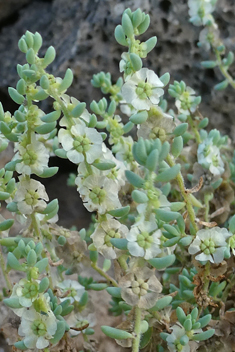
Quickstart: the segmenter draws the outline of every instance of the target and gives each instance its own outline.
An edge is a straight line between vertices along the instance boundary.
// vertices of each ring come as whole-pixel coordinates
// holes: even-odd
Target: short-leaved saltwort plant
[[[0,230],[0,263],[7,289],[3,290],[3,301],[19,318],[18,334],[14,346],[20,350],[60,351],[63,341],[68,345],[79,334],[86,345],[80,350],[95,351],[89,343],[95,324],[94,308],[88,291],[106,290],[110,296],[110,312],[116,316],[122,315],[124,321],[116,327],[102,326],[102,332],[122,346],[131,348],[133,352],[143,351],[212,351],[216,344],[220,350],[235,350],[232,335],[235,310],[234,299],[235,276],[234,272],[235,234],[234,197],[234,183],[235,165],[228,137],[223,136],[215,129],[207,132],[208,119],[199,112],[200,96],[183,82],[175,81],[169,85],[168,92],[175,100],[177,111],[169,110],[164,95],[171,76],[167,72],[159,77],[154,71],[143,66],[143,60],[156,44],[157,38],[153,37],[144,42],[139,39],[149,26],[150,17],[139,9],[133,12],[128,8],[123,14],[121,24],[115,28],[115,39],[125,48],[120,61],[120,71],[124,75],[113,84],[110,73],[101,72],[94,75],[91,83],[107,96],[99,101],[92,101],[88,110],[84,103],[66,94],[73,81],[73,72],[68,68],[63,79],[47,73],[47,67],[55,58],[55,50],[51,45],[42,58],[38,53],[42,45],[41,34],[27,31],[19,41],[19,49],[26,54],[27,64],[16,66],[20,78],[15,88],[9,88],[10,97],[20,106],[13,115],[0,109],[0,150],[6,149],[9,142],[14,144],[14,157],[0,171],[0,197],[15,220],[21,222],[22,230],[16,237],[8,236],[14,220],[1,217]],[[86,209],[94,214],[89,229],[68,230],[57,225],[58,200],[50,200],[42,183],[35,179],[55,176],[59,167],[48,167],[49,157],[54,155],[69,160],[77,166],[77,173],[69,176],[69,184],[77,189]],[[206,48],[215,43],[211,38],[211,28],[216,28],[211,13],[215,5],[213,0],[189,0],[191,21],[196,25],[207,25]],[[102,283],[81,275],[84,265],[96,270],[103,278]],[[40,108],[39,102],[49,97],[54,100],[52,111],[45,114]],[[7,274],[12,270],[23,272],[23,277],[13,285]],[[225,63],[221,64],[218,56],[217,61],[223,71]],[[218,46],[215,53],[222,55]]]

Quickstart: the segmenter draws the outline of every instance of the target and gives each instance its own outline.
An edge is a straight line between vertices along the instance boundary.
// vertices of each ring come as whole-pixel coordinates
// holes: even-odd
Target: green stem
[[[190,110],[189,111],[190,115],[187,116],[187,121],[188,121],[190,126],[194,133],[197,144],[200,144],[201,142],[200,134],[199,133],[197,129],[194,124],[192,117],[192,114]]]
[[[0,264],[2,271],[7,287],[11,292],[13,287],[12,285],[9,278],[7,273],[5,269],[5,262],[3,256],[3,254],[1,248],[0,249]]]
[[[209,222],[209,213],[210,207],[209,203],[210,199],[207,194],[206,196],[205,194],[204,198],[205,206],[205,221],[208,222]]]
[[[137,305],[135,308],[135,325],[134,327],[135,339],[133,339],[132,352],[139,352],[140,339],[141,335],[141,310]]]
[[[222,62],[220,53],[217,49],[213,47],[214,52],[216,56],[218,64],[218,66],[222,74],[227,80],[230,85],[235,89],[235,82],[232,77],[228,72],[227,69],[229,69],[224,67]]]
[[[109,282],[115,287],[119,287],[116,281],[113,279],[106,273],[94,263],[91,262],[91,267],[95,270]]]
[[[192,205],[190,199],[190,194],[186,192],[184,184],[184,180],[181,172],[179,172],[176,177],[176,180],[177,182],[183,197],[186,204],[186,206],[191,223],[193,227],[196,232],[198,231],[198,226],[197,228],[195,213]],[[166,160],[171,167],[175,165],[175,163],[171,155],[169,153]]]

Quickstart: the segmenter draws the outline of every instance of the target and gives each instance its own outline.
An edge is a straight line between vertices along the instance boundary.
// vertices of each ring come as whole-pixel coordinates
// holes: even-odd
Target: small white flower
[[[55,316],[52,311],[48,311],[46,314],[42,314],[35,311],[36,310],[32,307],[27,310],[27,314],[22,317],[21,323],[18,331],[20,336],[24,336],[24,343],[27,348],[32,349],[36,348],[38,349],[42,349],[46,348],[49,344],[49,340],[51,340],[57,329],[57,321]]]
[[[91,236],[93,240],[93,242],[99,253],[101,253],[105,258],[110,259],[115,259],[120,251],[113,246],[110,241],[113,238],[125,238],[129,231],[127,227],[116,220],[112,218],[109,219],[99,224],[96,228],[94,232]]]
[[[209,51],[212,45],[215,46],[219,46],[220,42],[219,37],[219,31],[213,28],[213,30],[211,30],[211,27],[206,27],[200,32],[199,37],[199,39],[198,46],[204,50],[207,51]]]
[[[164,94],[164,90],[162,88],[164,85],[159,78],[153,71],[146,68],[142,68],[130,77],[122,87],[122,94],[127,103],[131,104],[136,110],[149,110],[153,105],[157,105],[160,101],[160,97]]]
[[[189,11],[190,21],[196,26],[206,25],[208,21],[211,21],[214,25],[214,21],[213,18],[211,14],[214,10],[215,8],[215,1],[213,0],[190,0],[188,1]]]
[[[126,275],[121,278],[119,283],[119,287],[121,287],[121,296],[129,305],[134,306],[136,305],[141,308],[148,309],[154,306],[158,298],[159,298],[159,294],[162,290],[162,286],[152,270],[146,267],[139,267],[134,264],[138,264],[139,261],[135,259],[131,259],[129,263],[129,271]]]
[[[34,301],[38,298],[38,293],[39,285],[37,281],[29,281],[26,279],[21,279],[20,281],[13,286],[13,291],[11,297],[18,297],[19,299],[19,303],[24,307],[30,307]]]
[[[174,324],[172,328],[172,333],[167,337],[166,341],[170,352],[179,352],[177,351],[186,352],[190,352],[190,347],[188,344],[185,346],[181,345],[180,340],[180,338],[187,334],[183,326],[175,325]]]
[[[133,225],[130,230],[130,231],[126,237],[128,241],[128,245],[127,246],[129,251],[131,255],[138,257],[143,257],[147,260],[155,257],[161,252],[160,245],[160,238],[162,234],[161,230],[157,228],[156,220],[155,222],[152,216],[151,221],[140,221],[137,225]]]
[[[84,179],[81,187],[78,190],[80,194],[85,206],[87,210],[91,212],[97,210],[100,214],[104,214],[107,211],[122,207],[118,197],[118,186],[116,182],[106,177],[97,175],[91,175]]]
[[[85,289],[78,281],[68,279],[63,281],[58,284],[57,285],[63,293],[67,293],[65,297],[59,299],[63,302],[65,300],[69,299],[71,304],[75,301],[79,302],[82,296],[85,291]]]
[[[70,131],[65,129],[60,129],[58,136],[59,141],[62,145],[64,150],[67,152],[67,156],[70,161],[77,164],[86,160],[90,164],[91,164],[102,155],[102,138],[100,134],[93,128],[86,127],[86,124],[81,121],[72,127]]]
[[[96,317],[95,313],[91,312],[86,312],[90,310],[86,308],[85,309],[83,312],[76,313],[73,311],[69,316],[67,320],[67,324],[71,327],[70,328],[69,332],[72,337],[75,336],[76,336],[82,332],[77,329],[84,329],[84,330],[89,327],[90,328],[94,327],[96,324]]]
[[[211,138],[207,138],[200,144],[199,144],[197,152],[198,162],[200,164],[205,168],[209,170],[214,176],[223,174],[224,170],[224,164],[221,158],[220,154],[220,150],[217,146],[213,144],[213,139]]]
[[[17,154],[14,156],[14,160],[20,159],[21,161],[22,162],[16,164],[16,171],[19,173],[29,175],[33,173],[39,175],[48,167],[49,156],[49,152],[45,146],[44,145],[44,144],[36,140],[36,136],[33,132],[31,135],[31,143],[24,147],[20,144],[19,145]]]
[[[150,116],[148,118],[145,122],[138,126],[137,136],[140,138],[141,137],[144,139],[154,139],[158,138],[162,141],[166,140],[168,133],[170,136],[176,126],[176,125],[172,116],[163,112],[161,108],[157,106],[157,107],[152,108],[150,112]]]
[[[194,240],[189,247],[189,253],[193,255],[197,253],[195,259],[199,261],[208,261],[208,260],[212,263],[221,263],[224,258],[224,253],[228,246],[226,241],[232,234],[225,228],[214,227],[210,229],[203,229],[198,231]]]
[[[121,144],[120,148],[116,154],[116,158],[121,161],[125,163],[125,165],[129,170],[131,166],[132,165],[129,165],[135,161],[133,156],[132,149],[134,142],[132,137],[130,136],[126,137],[122,137],[124,142],[124,143]]]
[[[19,210],[22,214],[31,214],[35,211],[40,212],[44,210],[45,209],[47,205],[45,201],[49,200],[47,193],[46,193],[44,185],[42,184],[38,181],[31,179],[29,181],[24,178],[20,177],[20,181],[17,185],[17,190],[13,201],[16,202]]]
[[[175,104],[178,109],[179,113],[188,115],[189,113],[189,108],[193,113],[196,109],[196,107],[193,107],[192,104],[195,98],[195,92],[192,88],[187,86],[185,90],[181,96],[175,102]]]

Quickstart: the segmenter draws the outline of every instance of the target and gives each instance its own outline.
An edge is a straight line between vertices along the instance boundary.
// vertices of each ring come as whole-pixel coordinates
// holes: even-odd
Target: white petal
[[[224,252],[226,248],[227,247],[219,247],[221,248],[217,248],[213,254],[214,261],[217,265],[217,263],[221,263],[223,261],[224,257]]]
[[[149,83],[154,87],[163,87],[164,85],[159,78],[155,73],[153,70],[148,70],[147,73],[147,77],[148,83]]]
[[[26,347],[29,348],[34,348],[36,347],[37,337],[36,335],[28,335],[23,341]]]
[[[45,348],[49,345],[49,341],[47,340],[42,336],[40,336],[37,341],[36,343],[36,347],[39,349],[41,349]]]
[[[131,255],[139,257],[143,257],[145,253],[143,248],[138,245],[137,242],[128,242],[127,246],[129,251]]]
[[[150,108],[152,105],[152,103],[147,99],[140,99],[137,97],[134,99],[133,99],[131,103],[133,107],[139,111],[142,110],[150,110]]]
[[[84,161],[84,157],[82,153],[77,152],[76,150],[72,149],[67,152],[67,156],[70,161],[76,164],[77,164]]]
[[[207,255],[203,253],[200,254],[195,257],[196,260],[201,261],[208,261],[208,260],[212,263],[214,263],[214,261],[211,255]]]

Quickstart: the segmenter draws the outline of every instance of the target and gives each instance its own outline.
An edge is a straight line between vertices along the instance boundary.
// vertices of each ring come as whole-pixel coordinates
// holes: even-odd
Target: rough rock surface
[[[200,66],[200,60],[208,60],[208,54],[203,52],[196,46],[200,29],[194,26],[188,22],[188,9],[186,0],[86,0],[81,1],[75,0],[41,0],[23,1],[19,2],[8,0],[7,4],[12,3],[11,9],[15,8],[14,16],[8,24],[6,20],[0,20],[2,27],[0,34],[0,98],[6,109],[14,109],[7,96],[7,89],[8,85],[15,86],[17,81],[16,64],[24,62],[24,57],[17,47],[18,38],[28,29],[33,32],[38,31],[43,36],[44,42],[42,53],[52,44],[57,50],[57,58],[50,68],[51,72],[57,75],[63,75],[67,67],[71,67],[75,75],[75,81],[69,92],[80,100],[88,103],[99,96],[99,92],[92,88],[89,82],[93,75],[101,70],[110,71],[115,81],[119,77],[118,64],[123,48],[115,41],[113,33],[116,25],[120,23],[121,14],[125,8],[129,7],[133,10],[139,7],[151,15],[151,24],[147,33],[142,38],[147,38],[153,35],[158,36],[158,43],[156,47],[150,54],[145,64],[158,74],[162,74],[168,71],[171,75],[171,81],[183,79],[186,83],[195,89],[197,93],[203,95],[203,101],[201,105],[201,113],[211,118],[211,126],[215,126],[234,137],[235,129],[232,125],[233,113],[235,105],[231,88],[221,92],[211,92],[211,88],[222,79],[220,72],[212,70],[204,69]],[[220,0],[218,4],[215,16],[220,28],[222,37],[229,50],[235,50],[235,23],[234,19],[235,5],[234,0]],[[233,64],[231,73],[235,74],[235,68]],[[20,3],[25,5],[20,10]]]

